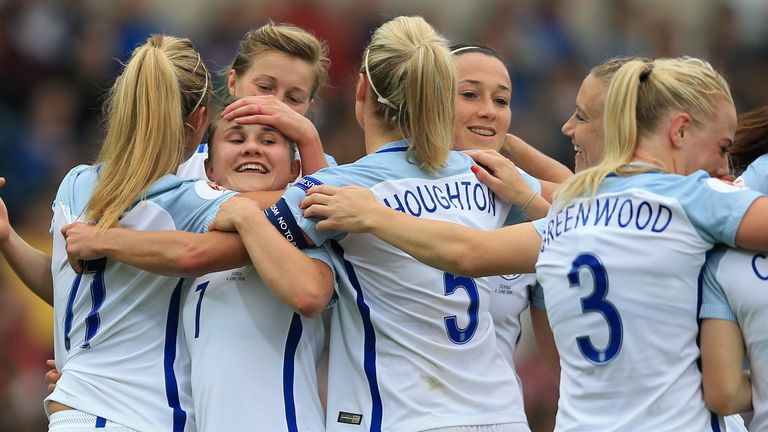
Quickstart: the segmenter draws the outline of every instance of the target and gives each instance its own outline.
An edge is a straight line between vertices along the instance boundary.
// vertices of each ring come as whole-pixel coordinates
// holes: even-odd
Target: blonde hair
[[[635,154],[639,139],[653,133],[659,120],[670,111],[688,112],[697,126],[714,117],[714,104],[719,98],[733,103],[727,82],[710,64],[697,58],[683,57],[679,58],[656,59],[652,61],[630,60],[620,67],[611,81],[605,97],[604,116],[604,157],[598,165],[576,174],[561,185],[555,198],[560,206],[578,196],[595,195],[600,184],[607,175],[614,172],[618,175],[627,176],[654,170],[664,171],[663,167],[644,165],[627,166]]]
[[[318,39],[311,33],[291,24],[283,23],[275,23],[271,20],[262,26],[251,30],[246,33],[240,43],[238,52],[230,68],[235,71],[238,78],[242,77],[248,70],[256,56],[272,51],[277,51],[307,62],[313,67],[315,77],[310,94],[310,99],[314,98],[319,90],[327,84],[330,63],[326,44]]]
[[[123,213],[138,197],[142,199],[150,185],[163,176],[176,171],[183,157],[186,140],[185,123],[198,106],[207,106],[211,91],[208,71],[190,40],[163,35],[151,35],[145,44],[135,49],[129,61],[111,89],[105,104],[107,133],[95,163],[101,165],[97,184],[85,211],[86,218],[97,223],[98,229],[103,230],[115,225]]]
[[[365,53],[361,72],[366,74],[370,88],[378,98],[375,108],[376,115],[383,119],[384,127],[388,130],[399,129],[402,135],[410,139],[408,154],[421,168],[430,173],[444,166],[452,146],[452,136],[455,108],[456,78],[455,65],[444,38],[420,16],[410,17],[398,17],[384,24],[375,31]]]

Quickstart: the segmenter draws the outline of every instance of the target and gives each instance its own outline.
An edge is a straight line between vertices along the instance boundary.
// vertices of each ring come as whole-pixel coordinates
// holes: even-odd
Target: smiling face
[[[312,101],[311,92],[314,83],[315,73],[310,63],[279,51],[269,51],[254,55],[251,65],[241,76],[237,76],[235,69],[230,69],[228,77],[228,87],[231,95],[240,97],[247,96],[273,95],[297,112],[303,115],[307,112]]]
[[[603,104],[607,86],[603,81],[591,74],[584,79],[577,95],[575,112],[562,127],[562,133],[571,138],[575,153],[575,171],[578,172],[584,169],[597,165],[603,157]]]
[[[263,125],[240,125],[219,118],[217,127],[210,140],[209,159],[205,161],[206,173],[211,180],[229,189],[242,192],[255,191],[280,190],[285,188],[287,184],[295,179],[299,171],[299,163],[294,159],[294,155],[288,140],[273,128]]]
[[[457,85],[456,114],[454,130],[454,150],[479,149],[499,149],[503,143],[511,121],[511,112],[509,106],[511,95],[511,85],[509,75],[503,63],[495,57],[476,52],[455,55],[458,81]]]

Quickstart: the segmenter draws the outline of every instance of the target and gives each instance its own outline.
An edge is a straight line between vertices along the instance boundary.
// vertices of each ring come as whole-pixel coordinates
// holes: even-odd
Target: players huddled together
[[[25,284],[53,307],[55,370],[48,374],[53,392],[43,401],[51,431],[335,431],[530,432],[514,356],[521,336],[521,314],[529,308],[539,361],[547,366],[559,388],[556,431],[768,431],[768,274],[768,109],[737,115],[727,81],[706,61],[698,58],[614,57],[593,68],[581,83],[574,113],[561,128],[575,148],[575,173],[510,133],[512,85],[505,63],[493,49],[476,43],[452,45],[422,17],[401,15],[379,26],[362,52],[353,103],[367,155],[342,166],[323,151],[320,135],[306,115],[327,81],[329,62],[325,43],[292,24],[270,22],[245,34],[226,76],[226,96],[216,101],[206,63],[188,39],[155,34],[133,52],[105,99],[105,137],[95,162],[73,168],[62,181],[52,205],[52,255],[35,250],[14,231],[0,199],[0,251]]]

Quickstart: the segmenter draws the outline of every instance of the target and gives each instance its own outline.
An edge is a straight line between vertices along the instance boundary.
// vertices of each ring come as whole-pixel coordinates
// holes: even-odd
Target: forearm
[[[150,272],[172,276],[195,277],[209,273],[243,266],[249,262],[246,251],[237,233],[213,232],[199,234],[180,231],[140,231],[121,228],[107,230],[100,241],[99,250],[105,256]]]
[[[29,244],[11,228],[9,237],[6,241],[0,242],[0,250],[12,269],[24,284],[37,296],[50,305],[53,305],[53,286],[51,270],[51,259],[50,255],[38,250]]]
[[[490,231],[478,230],[453,223],[417,218],[383,207],[375,212],[376,216],[369,217],[369,232],[383,240],[404,251],[425,264],[458,275],[474,277],[516,273],[530,273],[534,271],[541,239],[530,224],[524,224],[499,230]],[[508,254],[510,245],[521,245],[520,254]]]
[[[542,218],[546,216],[549,210],[550,206],[550,202],[545,199],[542,195],[536,194],[526,206],[523,210],[530,220],[534,220]]]
[[[503,145],[500,152],[511,160],[519,167],[538,179],[556,183],[562,182],[574,174],[566,166],[554,159],[546,155],[519,138],[509,134]]]
[[[720,415],[728,415],[736,413],[750,411],[752,407],[752,395],[751,382],[748,375],[742,369],[745,356],[745,350],[740,329],[736,322],[716,319],[703,319],[701,327],[701,343],[703,387],[705,401],[710,409]]]
[[[286,240],[263,215],[260,213],[236,225],[241,238],[248,252],[251,262],[269,289],[288,306],[305,316],[316,316],[325,308],[333,292],[333,279],[331,269],[322,261],[311,258]]]
[[[536,341],[538,354],[544,361],[556,386],[559,386],[560,376],[560,370],[559,355],[556,348],[553,334],[545,311],[531,304],[529,308],[533,330]]]

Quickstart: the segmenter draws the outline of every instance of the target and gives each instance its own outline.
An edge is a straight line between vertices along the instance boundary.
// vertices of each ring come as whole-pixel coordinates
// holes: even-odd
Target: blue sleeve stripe
[[[285,348],[284,354],[283,373],[283,392],[286,421],[289,432],[299,432],[296,415],[296,405],[294,395],[295,358],[296,354],[303,330],[301,318],[299,314],[293,313]]]
[[[304,249],[311,246],[305,239],[303,230],[298,225],[285,200],[282,197],[280,200],[264,211],[267,218],[278,231],[290,242],[300,249]]]
[[[172,432],[184,432],[187,418],[187,412],[182,408],[179,395],[178,382],[175,374],[174,365],[176,357],[176,348],[178,336],[179,319],[181,304],[181,293],[184,283],[184,279],[180,279],[173,292],[171,298],[167,317],[163,359],[164,365],[165,386],[168,405],[173,410],[173,421]]]
[[[293,186],[298,187],[304,191],[306,191],[312,187],[322,185],[323,183],[317,179],[313,177],[309,176],[303,176],[300,180],[296,182]]]
[[[381,432],[382,428],[383,410],[383,404],[381,395],[378,384],[376,357],[376,334],[371,319],[371,313],[369,305],[366,303],[363,290],[355,271],[353,264],[344,257],[344,249],[335,241],[330,242],[331,249],[343,262],[345,271],[348,278],[356,293],[356,300],[363,326],[364,336],[364,350],[363,365],[366,377],[368,381],[372,404],[371,409],[370,432]]]
[[[68,299],[65,313],[64,332],[64,342],[65,348],[68,352],[71,346],[70,335],[73,320],[74,312],[73,310],[75,301],[83,273],[78,273],[71,287]]]

